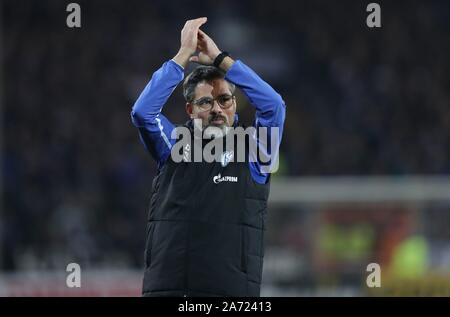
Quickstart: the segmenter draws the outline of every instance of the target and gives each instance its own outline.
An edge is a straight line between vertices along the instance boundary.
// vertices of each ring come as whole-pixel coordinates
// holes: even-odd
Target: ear
[[[193,117],[193,107],[191,103],[186,103],[185,107],[187,115],[192,119]]]

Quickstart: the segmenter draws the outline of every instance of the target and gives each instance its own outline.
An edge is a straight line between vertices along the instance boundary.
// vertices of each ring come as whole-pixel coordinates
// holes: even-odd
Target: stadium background
[[[273,296],[450,295],[450,123],[449,68],[450,3],[446,1],[377,1],[382,7],[382,29],[370,29],[365,25],[367,1],[174,1],[148,0],[78,1],[82,10],[82,28],[73,30],[66,27],[67,1],[47,0],[41,1],[1,0],[1,138],[0,291],[1,296],[45,295],[139,295],[142,277],[146,214],[151,182],[157,167],[139,142],[137,132],[130,122],[130,108],[153,72],[164,62],[175,55],[179,46],[179,33],[186,19],[207,15],[209,21],[205,29],[221,47],[249,65],[280,92],[288,107],[279,171],[273,178],[266,245],[266,256],[262,295]],[[174,122],[184,122],[186,118],[181,92],[178,87],[165,108],[165,114]],[[82,289],[69,289],[65,286],[66,264],[78,262],[82,269]],[[366,285],[366,265],[379,262],[382,272],[382,288],[370,290]],[[240,94],[238,110],[244,122],[252,122],[253,110]]]

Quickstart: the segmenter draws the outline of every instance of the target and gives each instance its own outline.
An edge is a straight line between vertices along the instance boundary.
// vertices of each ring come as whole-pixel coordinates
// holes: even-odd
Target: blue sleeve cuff
[[[172,59],[168,62],[172,64],[181,71],[184,72],[184,67],[182,66]]]

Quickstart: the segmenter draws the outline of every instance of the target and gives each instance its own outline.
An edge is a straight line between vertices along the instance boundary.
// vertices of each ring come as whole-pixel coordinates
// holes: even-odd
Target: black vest
[[[147,229],[147,238],[145,254],[145,271],[143,289],[143,296],[260,296],[260,288],[263,264],[265,223],[269,190],[269,181],[263,185],[256,183],[251,176],[248,162],[230,162],[225,166],[220,162],[185,162],[175,163],[170,156],[153,181]]]

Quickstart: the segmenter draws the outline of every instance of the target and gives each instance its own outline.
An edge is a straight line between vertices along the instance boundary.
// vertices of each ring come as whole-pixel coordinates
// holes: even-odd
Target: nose
[[[219,104],[217,100],[214,100],[213,103],[213,107],[211,108],[211,112],[214,113],[221,113],[223,112],[222,109]]]

